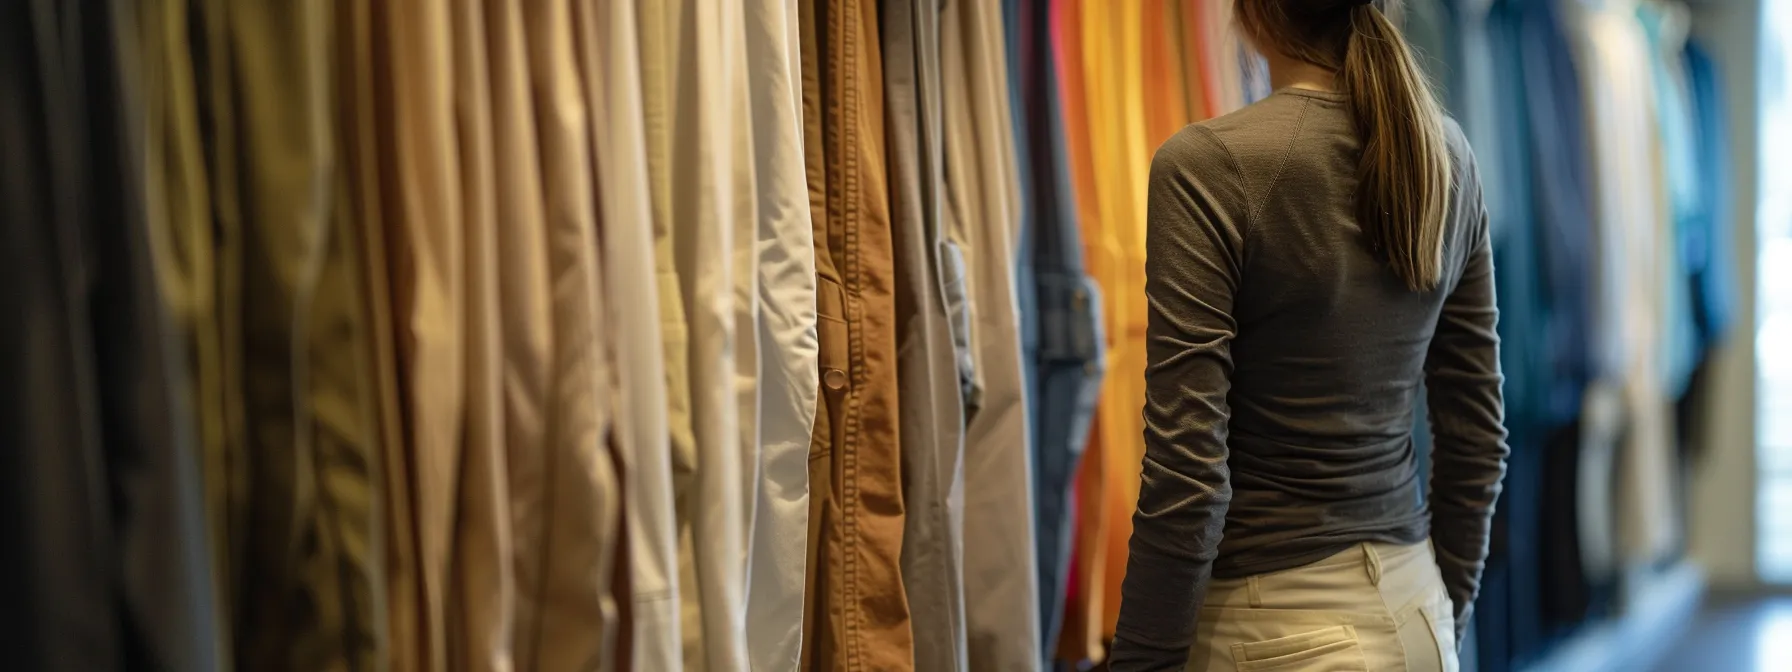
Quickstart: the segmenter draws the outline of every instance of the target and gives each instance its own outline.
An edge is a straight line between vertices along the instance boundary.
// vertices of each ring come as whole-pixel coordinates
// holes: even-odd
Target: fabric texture
[[[671,376],[662,339],[668,318],[660,313],[666,291],[677,291],[657,266],[662,230],[670,224],[656,218],[649,175],[639,33],[634,3],[616,2],[599,6],[574,2],[575,35],[588,81],[597,183],[602,194],[599,239],[604,286],[637,288],[605,304],[607,322],[617,328],[611,343],[618,391],[614,431],[623,497],[628,599],[619,608],[627,614],[631,626],[619,635],[615,669],[645,672],[682,670],[682,634],[676,611],[680,600],[675,546],[671,440],[675,434],[668,404]]]
[[[752,188],[739,169],[750,165],[737,150],[740,117],[731,112],[741,101],[735,69],[744,37],[737,6],[719,8],[694,1],[642,4],[640,16],[649,169],[653,184],[657,244],[661,246],[662,304],[671,387],[674,487],[679,533],[680,583],[692,589],[681,592],[685,665],[734,670],[744,665],[744,501],[735,356],[736,336],[734,242],[741,215],[752,216]]]
[[[916,670],[968,670],[965,622],[964,555],[964,417],[963,392],[946,293],[950,287],[963,288],[962,276],[943,226],[943,177],[938,7],[936,3],[895,0],[881,3],[880,23],[886,100],[886,120],[896,279],[896,323],[904,495],[906,512],[901,561],[903,585],[910,606]]]
[[[390,609],[395,614],[408,609],[419,614],[414,642],[417,669],[438,670],[447,666],[447,598],[460,464],[466,382],[463,334],[457,328],[465,314],[463,221],[460,201],[452,196],[460,187],[460,164],[453,113],[451,23],[447,8],[433,3],[412,2],[381,9],[374,22],[381,32],[371,43],[385,46],[387,79],[376,84],[391,95],[378,123],[392,147],[381,167],[382,214],[388,234],[386,247],[399,362],[402,414],[408,445],[388,460],[389,493],[409,492],[410,500],[394,506],[394,512],[409,510],[414,524],[415,559],[399,556],[393,561],[416,566],[418,592],[392,595]]]
[[[804,667],[835,670],[914,669],[910,614],[900,568],[906,512],[900,450],[899,386],[893,236],[887,174],[883,72],[876,7],[865,0],[805,0],[801,10],[805,152],[815,243],[822,399],[811,444],[808,606],[805,618]]]
[[[139,75],[157,66],[146,60],[139,37],[165,27],[162,18],[129,3],[66,4],[22,1],[0,9],[0,32],[6,36],[0,78],[0,236],[7,290],[0,298],[0,312],[16,326],[0,338],[1,439],[8,482],[0,528],[14,539],[0,555],[9,602],[0,614],[13,664],[33,668],[218,670],[231,664],[216,645],[228,635],[212,582],[197,438],[183,354],[187,346],[172,316],[183,298],[161,283],[168,250],[161,247],[147,145],[162,131],[144,123],[156,106]],[[313,641],[337,645],[343,632],[325,622]]]
[[[375,665],[382,636],[376,593],[380,589],[375,554],[377,454],[369,407],[372,384],[362,360],[371,343],[358,293],[361,264],[347,204],[339,199],[341,162],[333,115],[337,73],[327,67],[336,47],[332,4],[203,3],[187,20],[199,27],[196,100],[210,175],[208,236],[186,242],[214,248],[218,263],[193,282],[216,283],[215,326],[205,315],[193,326],[218,327],[224,440],[211,446],[208,482],[223,485],[222,541],[229,564],[224,598],[230,613],[233,662],[239,666],[272,669]],[[179,6],[163,5],[167,20],[181,20]]]
[[[745,20],[754,138],[758,212],[754,259],[745,266],[759,274],[760,446],[756,458],[758,477],[751,529],[746,635],[752,669],[762,672],[793,669],[800,661],[806,538],[809,512],[808,449],[819,391],[814,245],[802,147],[800,35],[796,0],[749,5]]]
[[[1032,514],[1032,465],[1014,272],[1020,225],[1012,124],[999,6],[973,2],[947,2],[941,12],[941,46],[944,87],[945,161],[949,206],[967,234],[965,254],[974,309],[973,343],[984,386],[980,410],[968,423],[965,446],[965,582],[970,669],[980,670],[1032,669],[1038,666],[1039,642],[1035,545]]]
[[[525,374],[523,359],[532,340],[516,337],[538,326],[539,298],[518,289],[534,270],[513,257],[520,241],[540,240],[540,216],[524,218],[515,204],[540,188],[534,184],[517,184],[519,176],[508,170],[518,161],[508,156],[500,167],[496,119],[515,120],[514,105],[528,100],[494,100],[494,65],[515,62],[504,50],[507,40],[490,40],[485,3],[468,0],[452,4],[449,19],[452,32],[454,120],[460,168],[457,189],[462,215],[464,309],[460,326],[464,344],[465,399],[462,456],[453,547],[454,573],[447,601],[456,607],[448,619],[449,665],[475,670],[504,670],[516,665],[516,527],[512,515],[511,454],[540,452],[540,422],[526,411],[540,401],[540,376]],[[507,133],[502,143],[513,152],[517,133]],[[509,18],[501,16],[494,29],[505,33]],[[501,199],[497,180],[504,174],[506,190]],[[501,79],[514,86],[515,75],[507,72]],[[499,14],[513,5],[495,4]],[[501,93],[514,97],[514,89],[506,86]],[[523,413],[506,408],[521,405]]]
[[[607,668],[619,610],[612,585],[620,505],[615,466],[607,446],[613,420],[608,347],[610,324],[603,311],[607,296],[598,257],[596,193],[593,189],[591,130],[574,40],[571,1],[523,3],[521,18],[528,56],[527,89],[532,98],[541,160],[551,329],[548,442],[543,462],[542,544],[532,552],[518,555],[533,567],[519,573],[517,664],[520,669],[581,671]],[[534,578],[533,586],[520,581],[524,577]]]
[[[1092,420],[1084,455],[1075,475],[1071,568],[1066,584],[1063,623],[1058,629],[1057,658],[1070,661],[1096,661],[1103,657],[1102,631],[1104,607],[1108,594],[1104,592],[1107,561],[1106,466],[1103,420],[1111,415],[1113,402],[1102,401],[1119,382],[1106,375],[1097,391],[1098,404],[1096,416]],[[1052,9],[1054,65],[1062,84],[1059,102],[1062,106],[1064,147],[1071,189],[1075,194],[1076,218],[1085,268],[1100,293],[1116,289],[1105,272],[1113,266],[1107,259],[1105,221],[1101,216],[1101,194],[1095,186],[1094,139],[1100,137],[1090,122],[1088,87],[1084,69],[1083,0],[1054,0]],[[1116,344],[1114,306],[1109,301],[1097,322],[1104,336],[1095,345],[1103,360],[1099,366],[1106,371],[1112,362],[1112,349]]]
[[[1071,490],[1088,438],[1102,379],[1104,339],[1099,288],[1084,272],[1083,248],[1064,144],[1064,124],[1059,97],[1058,71],[1053,55],[1051,18],[1032,0],[1012,0],[1003,6],[1011,29],[1011,85],[1018,91],[1016,141],[1023,183],[1029,185],[1026,207],[1030,213],[1019,254],[1024,269],[1021,318],[1029,369],[1029,424],[1034,437],[1034,505],[1042,658],[1052,659],[1064,608],[1072,529]]]
[[[398,243],[384,189],[389,179],[380,144],[392,114],[375,93],[391,73],[392,60],[374,46],[384,33],[384,16],[366,3],[338,2],[336,15],[342,48],[339,116],[343,132],[345,166],[344,197],[350,200],[351,215],[358,220],[357,242],[362,246],[361,292],[370,335],[370,350],[365,364],[371,369],[370,415],[380,449],[375,459],[382,475],[376,485],[379,529],[374,554],[385,583],[375,600],[377,623],[384,628],[385,639],[378,644],[390,669],[405,671],[423,669],[427,656],[422,603],[421,572],[408,447],[404,429],[406,407],[400,391],[402,375],[395,284],[407,276],[389,270],[392,247]]]

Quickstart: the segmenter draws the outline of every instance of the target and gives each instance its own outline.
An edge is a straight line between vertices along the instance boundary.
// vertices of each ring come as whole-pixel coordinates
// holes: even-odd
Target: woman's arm
[[[1232,368],[1230,345],[1237,330],[1232,308],[1241,274],[1246,223],[1233,215],[1247,211],[1230,155],[1204,127],[1192,127],[1171,138],[1154,158],[1149,183],[1146,284],[1149,314],[1142,480],[1123,589],[1120,617],[1110,664],[1114,671],[1180,670],[1185,664],[1231,496],[1227,464],[1228,398]]]
[[[1443,305],[1425,365],[1430,421],[1434,438],[1429,504],[1432,516],[1431,537],[1442,576],[1454,605],[1459,638],[1466,627],[1488,552],[1489,531],[1509,452],[1504,425],[1493,267],[1487,215],[1471,159],[1463,181],[1467,196],[1460,206],[1474,218],[1465,239],[1468,244],[1462,274]]]

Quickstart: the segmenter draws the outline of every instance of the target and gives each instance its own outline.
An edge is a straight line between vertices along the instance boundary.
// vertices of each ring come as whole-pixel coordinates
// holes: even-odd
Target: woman
[[[1488,222],[1474,161],[1459,128],[1443,114],[1390,15],[1396,0],[1235,0],[1240,26],[1267,59],[1277,93],[1236,113],[1188,127],[1167,141],[1153,160],[1149,196],[1147,290],[1150,310],[1144,471],[1111,669],[1158,670],[1455,670],[1457,638],[1476,594],[1506,457]],[[1429,502],[1422,501],[1410,434],[1421,381],[1426,384],[1435,444]]]

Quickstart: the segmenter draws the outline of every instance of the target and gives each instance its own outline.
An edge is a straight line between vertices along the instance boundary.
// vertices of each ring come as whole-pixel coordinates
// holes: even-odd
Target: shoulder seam
[[[1268,199],[1272,195],[1291,160],[1292,148],[1304,130],[1304,124],[1313,100],[1302,96],[1302,106],[1293,129],[1288,138],[1281,157],[1273,174],[1260,199],[1250,204],[1248,218],[1254,228],[1254,223],[1261,214],[1261,209],[1266,206]]]
[[[1244,180],[1244,171],[1241,163],[1229,145],[1208,126],[1196,123],[1194,127],[1203,134],[1224,152],[1232,170],[1234,178],[1246,198],[1246,229],[1241,235],[1241,241],[1248,243],[1256,227],[1256,219],[1255,206],[1249,202],[1250,198]]]

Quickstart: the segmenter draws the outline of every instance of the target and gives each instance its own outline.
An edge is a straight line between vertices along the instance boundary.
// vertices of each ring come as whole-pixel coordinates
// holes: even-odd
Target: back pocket
[[[1411,672],[1458,672],[1458,661],[1455,643],[1453,611],[1452,603],[1440,586],[1429,598],[1410,608],[1399,621],[1398,632],[1404,650],[1407,669]]]
[[[1368,672],[1368,668],[1354,628],[1346,624],[1263,641],[1232,644],[1232,651],[1237,671],[1242,672]]]

